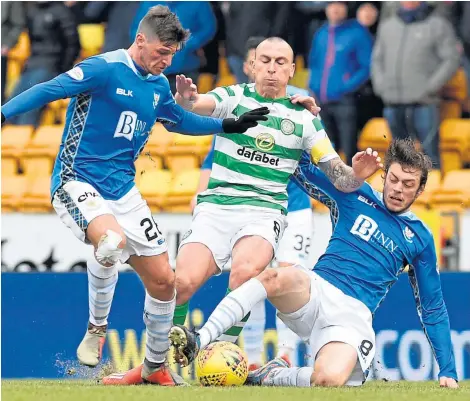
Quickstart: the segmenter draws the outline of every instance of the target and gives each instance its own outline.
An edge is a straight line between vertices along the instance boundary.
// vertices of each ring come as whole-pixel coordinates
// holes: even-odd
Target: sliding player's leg
[[[126,244],[126,237],[121,227],[117,221],[109,205],[91,185],[77,181],[69,181],[56,191],[53,201],[53,206],[63,223],[70,228],[78,239],[94,246],[94,256],[87,261],[87,267],[89,286],[89,321],[85,335],[77,350],[77,356],[81,364],[93,367],[100,362],[107,329],[107,319],[110,311],[118,274],[116,266]]]
[[[250,279],[225,297],[219,304],[203,327],[196,334],[181,326],[174,326],[169,334],[173,346],[181,353],[185,355],[187,361],[191,362],[199,350],[219,338],[222,333],[239,321],[259,302],[269,298],[276,308],[284,313],[291,313],[299,310],[309,302],[310,296],[310,282],[308,274],[301,268],[286,268],[267,269],[255,278]]]
[[[315,360],[314,367],[288,368],[280,365],[278,358],[272,361],[256,371],[250,373],[247,383],[254,385],[307,387],[311,385],[318,386],[338,386],[349,385],[354,386],[361,385],[365,380],[375,352],[375,335],[372,328],[372,316],[367,307],[359,301],[347,296],[338,289],[312,272],[311,277],[311,299],[306,306],[293,313],[279,313],[280,318],[295,332],[304,340],[309,340]]]

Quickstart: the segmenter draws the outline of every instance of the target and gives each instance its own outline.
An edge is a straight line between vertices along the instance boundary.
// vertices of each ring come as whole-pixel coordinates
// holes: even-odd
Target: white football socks
[[[271,371],[263,381],[262,386],[277,386],[300,387],[310,387],[310,382],[314,369],[311,367],[296,367],[292,368],[276,368]]]
[[[249,364],[256,364],[261,366],[262,362],[261,357],[264,344],[264,335],[266,319],[266,314],[265,301],[263,300],[255,305],[251,311],[250,317],[246,323],[243,333],[244,345],[244,350],[248,358]]]
[[[200,347],[203,348],[215,340],[228,329],[241,320],[257,303],[266,299],[267,295],[266,290],[259,280],[252,278],[241,286],[227,295],[219,304],[210,316],[208,320],[205,324],[198,332],[200,336]]]

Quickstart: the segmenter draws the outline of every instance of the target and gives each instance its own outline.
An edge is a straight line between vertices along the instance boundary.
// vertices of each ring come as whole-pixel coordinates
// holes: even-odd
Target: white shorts
[[[183,237],[179,246],[180,248],[187,243],[201,243],[209,248],[220,271],[221,271],[226,263],[230,260],[233,248],[240,238],[253,235],[260,236],[267,240],[272,245],[274,254],[283,235],[285,227],[285,217],[281,212],[276,210],[270,211],[265,209],[227,208],[221,207],[217,205],[207,203],[203,203],[196,206],[190,228]]]
[[[69,181],[57,190],[54,196],[52,204],[63,223],[70,228],[76,237],[85,243],[89,243],[86,237],[86,231],[89,223],[96,217],[107,214],[113,215],[122,229],[126,237],[126,244],[120,261],[125,264],[131,255],[144,256],[154,256],[167,252],[167,243],[154,220],[147,204],[136,187],[132,188],[127,194],[117,201],[106,200],[90,184],[78,181]]]
[[[375,333],[372,326],[372,315],[368,308],[361,302],[345,294],[340,290],[319,276],[315,272],[304,269],[311,276],[311,294],[309,302],[298,311],[288,314],[277,313],[280,319],[303,340],[309,343],[312,349],[312,356],[316,359],[317,354],[323,346],[331,342],[341,342],[349,344],[356,349],[358,356],[358,362],[348,381],[347,385],[356,386],[363,384],[367,377],[369,368],[375,355]]]
[[[308,268],[312,267],[307,265],[309,258],[309,250],[314,229],[313,218],[313,214],[311,209],[298,210],[300,211],[289,212],[286,219],[287,221],[287,226],[285,230],[276,253],[276,258],[277,262],[286,262],[303,266]]]

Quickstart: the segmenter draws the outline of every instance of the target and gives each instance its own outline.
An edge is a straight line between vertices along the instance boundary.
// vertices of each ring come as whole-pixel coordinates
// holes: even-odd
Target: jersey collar
[[[125,53],[127,61],[128,66],[129,66],[140,79],[146,80],[152,77],[154,76],[151,74],[150,73],[145,76],[144,76],[138,72],[134,64],[134,63],[129,54],[126,50],[122,49]]]

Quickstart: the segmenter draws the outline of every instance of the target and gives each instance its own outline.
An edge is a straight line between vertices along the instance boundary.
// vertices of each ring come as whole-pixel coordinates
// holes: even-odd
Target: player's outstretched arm
[[[370,147],[366,151],[358,152],[353,158],[352,163],[352,167],[347,166],[338,156],[325,162],[319,162],[318,166],[330,180],[337,189],[343,192],[352,192],[358,190],[363,184],[366,179],[374,174],[378,169],[383,167],[381,160],[376,151],[373,151]]]
[[[216,102],[214,97],[210,95],[198,93],[196,84],[194,84],[191,78],[187,78],[182,74],[176,76],[176,87],[177,91],[175,97],[176,102],[187,111],[191,111],[197,114],[207,116],[211,116],[216,108]]]
[[[454,353],[451,338],[450,323],[446,306],[443,298],[439,273],[437,267],[437,259],[432,235],[430,235],[430,239],[427,246],[417,258],[413,261],[412,266],[409,271],[409,279],[414,291],[419,316],[440,369],[438,377],[441,387],[457,388],[458,387]]]
[[[5,104],[2,108],[2,123],[12,117],[41,107],[49,103],[62,98],[72,97],[78,94],[95,90],[105,85],[108,77],[108,65],[104,60],[98,57],[93,57],[80,63],[71,70],[56,77],[49,81],[36,85],[15,97]]]

